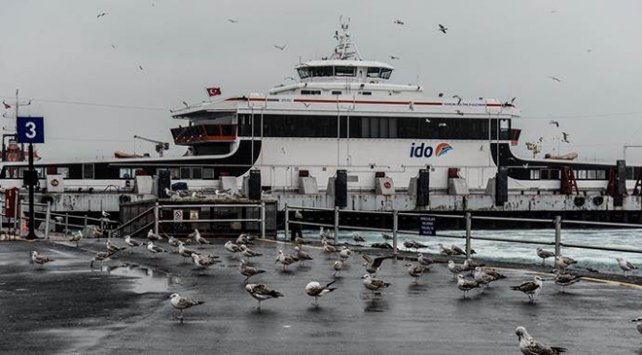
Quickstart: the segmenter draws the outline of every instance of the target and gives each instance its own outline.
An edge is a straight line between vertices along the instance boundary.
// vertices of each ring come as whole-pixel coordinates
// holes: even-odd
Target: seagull
[[[384,240],[393,240],[393,235],[390,233],[382,232],[381,235]]]
[[[547,77],[557,82],[561,82],[561,79],[558,78],[554,76],[549,76]]]
[[[143,71],[144,70],[142,65],[140,65],[138,66],[139,70]]]
[[[287,267],[297,261],[293,257],[289,255],[285,255],[282,250],[279,250],[279,254],[275,261],[275,265],[277,263],[281,263],[283,266],[283,270],[286,270]]]
[[[275,44],[274,47],[282,51],[285,50],[285,49],[287,45],[287,43],[281,46]]]
[[[237,238],[235,242],[235,244],[239,245],[240,246],[241,244],[248,245],[253,245],[253,237],[249,236],[246,234],[240,234]]]
[[[466,253],[465,250],[462,249],[454,244],[453,245],[452,243],[451,248],[454,253],[454,255],[464,255],[465,257]],[[470,250],[471,254],[476,254],[476,251],[472,249]]]
[[[520,326],[516,328],[515,332],[518,337],[520,349],[523,355],[554,355],[562,353],[567,351],[567,348],[557,347],[552,347],[537,341],[533,337],[529,335],[524,327]]]
[[[345,261],[341,259],[337,259],[333,264],[333,268],[335,271],[333,275],[335,277],[336,277],[338,272],[339,272],[344,268],[345,262]]]
[[[380,268],[382,263],[384,260],[393,258],[395,256],[389,255],[391,256],[384,256],[373,259],[367,255],[362,255],[362,256],[365,261],[364,265],[366,266],[366,271],[371,274],[375,274]]]
[[[303,215],[300,210],[295,210],[294,214],[294,218],[297,219],[303,219]]]
[[[107,218],[110,217],[110,214],[107,212],[103,210],[101,213],[101,214],[103,218]]]
[[[197,243],[202,246],[203,244],[207,244],[209,245],[212,243],[208,241],[208,240],[201,236],[201,235],[198,229],[195,229],[193,233],[195,243]]]
[[[182,101],[182,104],[187,108],[189,108],[189,105],[186,101]]]
[[[528,281],[516,286],[509,287],[513,290],[519,291],[524,293],[528,296],[531,303],[533,303],[540,292],[543,286],[543,279],[539,276],[535,275],[532,281]]]
[[[390,55],[390,59],[393,60],[399,60],[400,58],[400,57],[392,55]]]
[[[36,251],[32,251],[31,255],[31,259],[33,263],[39,265],[43,265],[47,263],[52,262],[55,260],[51,258],[40,254]]]
[[[337,248],[335,246],[331,245],[326,241],[324,239],[323,244],[323,252],[327,254],[337,252]]]
[[[580,281],[582,279],[578,276],[570,273],[557,273],[554,279],[555,284],[562,286],[562,293],[564,289],[564,288],[568,286],[572,285]]]
[[[549,120],[549,124],[552,124],[559,128],[559,124],[560,126],[559,122],[555,120],[551,120],[550,122]],[[540,141],[541,143],[541,140]]]
[[[132,247],[136,247],[144,245],[144,243],[133,238],[129,235],[126,235],[125,238],[125,242],[128,246]]]
[[[103,251],[101,252],[97,252],[90,263],[90,268],[94,269],[93,268],[94,262],[99,261],[101,264],[101,268],[104,261],[109,259],[114,253],[112,253],[107,251]]]
[[[391,284],[380,279],[374,278],[368,273],[362,276],[363,282],[364,287],[375,292],[383,288],[388,288]]]
[[[493,272],[488,272],[480,267],[479,266],[474,268],[474,272],[473,274],[474,280],[478,282],[481,285],[487,285],[494,281],[501,278],[505,278],[505,276],[500,274],[493,270],[491,271]]]
[[[403,242],[404,247],[408,248],[409,249],[416,249],[425,248],[428,246],[413,240],[407,240]]]
[[[415,283],[418,283],[418,279],[419,279],[426,269],[426,267],[420,264],[405,264],[406,267],[408,267],[407,271],[409,275],[415,279]]]
[[[565,132],[561,132],[562,134],[562,142],[569,143],[571,142],[568,139],[568,137],[571,135]]]
[[[108,240],[107,240],[105,244],[109,252],[113,253],[126,249],[125,247],[120,247],[110,242],[112,241]]]
[[[401,20],[397,19],[393,20],[393,23],[399,25],[405,25],[405,22]]]
[[[347,260],[352,254],[352,252],[348,247],[344,246],[343,246],[339,252],[339,257],[342,259]]]
[[[463,270],[466,271],[473,271],[476,267],[481,266],[471,258],[466,258],[468,259],[464,260],[463,266]]]
[[[262,254],[255,251],[251,249],[244,244],[241,244],[240,246],[242,255],[249,258],[254,257],[261,256]]]
[[[310,296],[315,298],[314,306],[318,307],[318,298],[337,289],[334,287],[329,287],[337,281],[335,279],[324,286],[322,286],[319,282],[315,281],[311,281],[306,285],[305,290],[306,294]]]
[[[642,334],[642,317],[638,317],[634,319],[633,318],[632,322],[636,323],[636,327],[639,333]]]
[[[306,260],[313,260],[313,258],[305,251],[299,246],[295,246],[294,249],[296,252],[296,257],[303,262]]]
[[[170,302],[172,306],[180,311],[179,319],[181,324],[183,323],[183,310],[190,308],[194,306],[203,304],[205,302],[180,295],[177,293],[175,293],[170,296]]]
[[[278,291],[271,288],[264,284],[247,284],[244,289],[254,298],[258,301],[258,310],[260,311],[261,302],[268,299],[273,298],[283,297],[284,295]]]
[[[246,261],[242,258],[240,265],[239,270],[242,275],[246,277],[244,281],[245,282],[246,282],[250,279],[249,278],[255,275],[266,272],[266,271],[257,267],[249,266]]]
[[[444,255],[449,256],[455,255],[455,252],[450,248],[442,246],[444,245],[440,243],[438,245],[440,249],[440,254]]]
[[[458,95],[453,95],[452,98],[454,98],[458,99],[457,105],[460,105],[462,100],[462,98]]]
[[[630,271],[634,270],[639,268],[637,267],[628,261],[622,258],[618,257],[616,259],[619,267],[625,274],[628,272],[632,272]]]
[[[302,244],[309,244],[310,242],[301,237],[298,232],[297,232],[294,239],[294,243],[297,244],[301,245]]]
[[[391,250],[394,248],[388,243],[374,243],[370,245],[372,246],[370,247],[374,248],[385,249]]]
[[[236,244],[231,241],[227,241],[224,245],[224,247],[227,251],[232,253],[234,254],[242,252],[242,249]]]
[[[439,29],[438,27],[439,31],[440,31],[444,34],[446,34],[448,29],[449,28],[447,28],[441,24],[439,24]]]
[[[473,279],[468,279],[464,278],[464,275],[458,273],[457,278],[457,287],[464,292],[464,298],[466,298],[467,292],[475,288],[479,287],[479,282]]]
[[[179,245],[180,240],[174,237],[175,236],[170,236],[166,235],[166,236],[168,239],[168,244],[173,247],[178,247]]]
[[[71,242],[75,242],[76,246],[77,247],[78,247],[78,243],[83,237],[83,235],[81,231],[79,230],[78,229],[75,233],[70,236],[68,240]]]
[[[464,271],[464,268],[462,264],[456,264],[452,259],[448,261],[448,270],[453,274],[453,278],[454,277]]]
[[[184,243],[181,241],[179,241],[178,247],[178,251],[179,255],[183,257],[184,259],[186,258],[190,258],[193,254],[197,254],[195,251],[187,248],[185,248]]]
[[[148,240],[153,241],[158,241],[162,240],[162,237],[158,234],[154,233],[152,229],[151,228],[148,232],[147,237]]]
[[[230,23],[231,23],[235,24],[239,22],[238,20],[229,18],[226,20]]]
[[[555,266],[564,269],[569,266],[573,264],[575,264],[578,262],[574,259],[569,257],[564,256],[560,256],[555,258]]]
[[[361,243],[365,242],[365,238],[360,234],[362,233],[357,232],[353,232],[352,237],[353,241],[355,241],[357,243]]]
[[[106,12],[102,12],[98,14],[97,17],[98,18],[100,18],[106,16],[107,14]]]
[[[546,259],[551,257],[555,257],[555,252],[543,249],[539,247],[535,250],[537,251],[537,256],[541,258],[542,258],[542,265],[545,265],[546,261]]]
[[[154,254],[159,253],[167,252],[168,251],[154,244],[153,241],[149,241],[147,245],[147,249]]]
[[[203,256],[196,253],[192,253],[191,257],[195,265],[201,268],[207,268],[213,265],[218,262],[220,262],[221,261],[217,260],[218,257],[210,255],[206,256]]]
[[[431,258],[427,257],[425,257],[422,253],[418,253],[417,258],[417,260],[421,265],[428,266],[432,265],[434,262]]]

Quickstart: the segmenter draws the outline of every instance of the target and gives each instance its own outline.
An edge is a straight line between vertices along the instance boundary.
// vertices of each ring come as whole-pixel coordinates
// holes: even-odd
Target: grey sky
[[[364,58],[389,62],[396,67],[393,82],[415,83],[418,77],[428,95],[444,94],[507,100],[514,96],[523,116],[513,124],[524,130],[518,152],[527,157],[523,142],[545,137],[544,153],[557,148],[561,130],[570,133],[571,144],[561,144],[562,152],[578,151],[581,158],[613,160],[622,156],[622,143],[642,143],[642,83],[642,46],[638,45],[642,34],[642,2],[581,0],[567,1],[528,1],[506,0],[468,1],[356,1],[336,0],[312,1],[279,0],[181,1],[177,0],[65,1],[1,1],[0,28],[0,97],[12,101],[15,88],[20,88],[23,99],[34,98],[34,103],[23,112],[45,115],[47,143],[37,148],[49,159],[109,156],[116,150],[152,152],[153,145],[132,140],[134,134],[170,141],[169,128],[182,123],[172,120],[167,109],[182,106],[181,101],[196,102],[206,99],[205,86],[221,86],[224,95],[264,92],[293,74],[292,67],[299,61],[329,55],[334,45],[332,37],[340,15],[351,18],[351,32]],[[157,108],[161,110],[125,109],[53,103],[38,99],[102,103]],[[629,162],[642,163],[642,149],[628,151]],[[440,22],[450,29],[446,36],[436,30]],[[548,123],[550,118],[560,121],[560,131]],[[403,27],[392,23],[397,18],[407,22]],[[284,52],[272,47],[288,43]],[[227,18],[238,19],[238,24],[228,23]],[[390,55],[400,56],[401,60],[389,60]],[[561,82],[552,81],[549,76],[561,78]],[[102,11],[108,15],[96,19]]]

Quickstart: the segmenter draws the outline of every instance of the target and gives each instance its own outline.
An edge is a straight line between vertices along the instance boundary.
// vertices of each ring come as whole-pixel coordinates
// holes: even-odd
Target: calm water
[[[598,230],[562,229],[562,243],[642,249],[642,229],[604,229]],[[539,245],[473,240],[472,245],[479,257],[496,259],[505,261],[537,263],[541,261],[534,252]],[[591,267],[603,270],[618,270],[615,258],[619,256],[624,258],[641,267],[642,267],[642,254],[613,252],[562,247],[562,254],[570,256],[578,260],[578,267]],[[463,249],[465,245],[464,231],[438,231],[439,236],[431,237],[399,234],[399,239],[398,243],[400,250],[404,250],[403,241],[410,239],[429,245],[427,249],[419,250],[427,254],[439,254],[438,242],[448,246],[454,243]],[[554,229],[535,229],[531,230],[473,230],[473,237],[492,237],[540,241],[544,243],[554,243]],[[359,232],[366,240],[366,244],[379,243],[384,241],[379,232]],[[339,232],[339,241],[352,243],[352,231],[343,231]],[[313,239],[319,239],[319,232],[315,230],[304,230],[304,238]],[[541,245],[545,249],[554,250],[554,245]],[[456,239],[445,236],[460,237],[462,239]],[[279,238],[283,238],[283,234],[279,234]]]

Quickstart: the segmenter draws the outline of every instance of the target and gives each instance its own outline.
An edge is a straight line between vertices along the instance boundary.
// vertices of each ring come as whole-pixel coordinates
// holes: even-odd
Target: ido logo
[[[434,148],[431,146],[424,143],[417,145],[413,142],[410,147],[410,157],[419,158],[429,158],[434,155],[438,157],[443,155],[453,150],[452,146],[447,143],[440,143]]]

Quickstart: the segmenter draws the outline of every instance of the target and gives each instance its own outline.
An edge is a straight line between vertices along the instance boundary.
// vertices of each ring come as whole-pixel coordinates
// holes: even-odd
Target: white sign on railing
[[[174,209],[173,217],[174,221],[182,221],[183,219],[183,210],[177,210],[179,209],[175,210]]]

